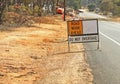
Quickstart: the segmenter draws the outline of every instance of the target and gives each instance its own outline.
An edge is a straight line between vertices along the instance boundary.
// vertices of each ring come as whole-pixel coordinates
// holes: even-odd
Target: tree
[[[81,0],[67,0],[66,3],[67,1],[67,6],[68,6],[75,9],[76,10],[80,8],[81,8]]]
[[[115,15],[120,15],[120,0],[102,0],[101,5],[100,3],[100,7],[103,13],[106,14],[109,12],[112,12],[114,16]]]
[[[2,22],[2,17],[4,10],[6,6],[7,0],[0,0],[0,25]]]
[[[114,5],[112,0],[103,0],[100,7],[103,12],[112,12],[113,8],[114,10]]]
[[[94,4],[89,4],[88,7],[89,11],[94,11],[96,7],[96,5]]]
[[[120,6],[120,0],[113,0],[114,3],[118,6]]]

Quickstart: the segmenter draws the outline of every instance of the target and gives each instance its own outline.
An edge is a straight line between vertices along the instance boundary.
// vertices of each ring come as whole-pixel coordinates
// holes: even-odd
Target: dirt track
[[[84,52],[74,53],[67,53],[68,49],[67,48],[67,41],[66,43],[67,38],[67,34],[66,23],[59,20],[56,20],[57,24],[34,24],[34,27],[32,27],[26,28],[28,27],[14,28],[10,30],[12,31],[6,31],[0,32],[0,80],[0,84],[92,84],[93,78],[93,77],[90,70],[88,65],[85,60]],[[83,48],[82,44],[77,44],[77,47],[76,45],[72,45],[71,47],[73,51],[77,50],[81,50]]]

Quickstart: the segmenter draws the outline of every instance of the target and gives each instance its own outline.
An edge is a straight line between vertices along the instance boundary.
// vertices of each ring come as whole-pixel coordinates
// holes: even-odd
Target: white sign
[[[97,20],[87,20],[83,21],[83,34],[91,34],[98,33],[98,25],[97,27],[98,23],[97,25]]]
[[[69,36],[69,42],[71,43],[75,43],[88,42],[98,42],[99,41],[98,36],[99,35],[87,35],[83,36]]]

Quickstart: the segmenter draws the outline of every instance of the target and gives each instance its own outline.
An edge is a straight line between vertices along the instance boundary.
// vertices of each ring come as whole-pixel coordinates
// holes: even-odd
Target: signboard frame
[[[99,26],[98,26],[98,19],[71,20],[71,21],[67,21],[67,33],[68,33],[68,48],[70,52],[70,43],[88,43],[88,42],[98,42],[98,48],[97,49],[99,49]],[[97,29],[96,29],[96,32],[95,33],[88,33],[88,34],[84,34],[83,30],[84,30],[84,25],[83,25],[83,22],[85,22],[85,21],[96,21],[96,24],[95,25]],[[82,34],[77,34],[75,35],[74,33],[72,36],[70,32],[70,28],[71,27],[70,24],[71,22],[79,22],[80,21],[82,22],[82,26],[81,27],[83,28],[81,30],[82,30]],[[76,39],[78,38],[78,39],[81,39],[81,38],[83,39],[82,37],[86,37],[86,38],[92,38],[92,37],[89,37],[89,36],[94,36],[94,39],[97,38],[96,40],[91,41],[89,40],[89,41],[86,40],[86,41],[83,41],[81,40],[81,41],[76,41],[76,42],[74,41],[72,42],[70,41],[70,38],[73,38],[74,39],[76,38]],[[95,36],[96,35],[96,37]],[[88,36],[88,37],[87,37]]]

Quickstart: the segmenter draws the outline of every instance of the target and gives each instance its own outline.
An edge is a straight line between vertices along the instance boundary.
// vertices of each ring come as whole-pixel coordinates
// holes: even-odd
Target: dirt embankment
[[[68,53],[67,44],[66,39],[67,41],[67,33],[66,22],[61,21],[59,17],[52,17],[47,19],[49,20],[47,21],[52,21],[52,20],[56,21],[56,24],[50,23],[34,24],[33,27],[23,27],[15,29],[16,28],[11,29],[11,31],[1,31],[0,34],[0,80],[0,84],[92,84],[93,78],[93,77],[90,70],[88,65],[85,60],[84,52],[74,53]],[[79,50],[83,48],[82,44],[74,44],[76,45],[71,45],[72,51]]]

